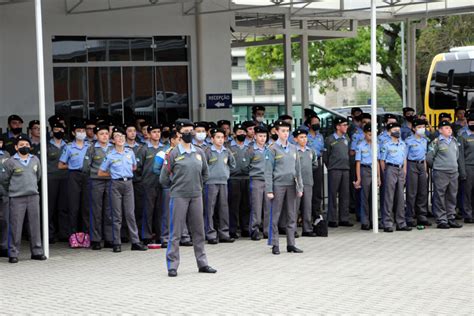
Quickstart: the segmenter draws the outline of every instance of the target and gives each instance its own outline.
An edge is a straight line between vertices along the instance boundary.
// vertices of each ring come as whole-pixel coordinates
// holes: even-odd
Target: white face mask
[[[76,133],[75,139],[76,138],[78,140],[84,140],[87,136],[85,132],[81,133],[82,132]]]
[[[201,133],[196,133],[196,138],[197,140],[202,142],[203,141],[206,139],[207,135],[205,132],[199,132]]]
[[[263,122],[264,121],[264,117],[262,116],[257,116],[256,119],[257,122]]]
[[[416,130],[416,134],[420,136],[424,136],[425,134],[426,129],[424,128],[420,129],[418,129]]]

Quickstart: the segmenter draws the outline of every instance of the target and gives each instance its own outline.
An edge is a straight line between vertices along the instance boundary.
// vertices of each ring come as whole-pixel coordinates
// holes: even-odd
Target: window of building
[[[352,80],[352,87],[355,87],[353,88],[357,87],[357,77],[353,77]]]
[[[347,78],[343,78],[342,81],[342,85],[343,87],[347,87]]]

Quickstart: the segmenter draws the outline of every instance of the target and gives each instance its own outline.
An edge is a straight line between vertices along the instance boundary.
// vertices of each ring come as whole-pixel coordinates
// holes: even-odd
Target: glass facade
[[[128,122],[138,115],[145,117],[152,122],[172,122],[178,118],[190,117],[188,91],[190,90],[188,72],[189,71],[187,38],[179,36],[164,36],[132,38],[104,38],[77,36],[73,37],[55,36],[52,40],[53,46],[53,64],[55,107],[55,113],[65,116],[67,120],[78,117],[87,118],[108,115],[114,117],[116,121]]]

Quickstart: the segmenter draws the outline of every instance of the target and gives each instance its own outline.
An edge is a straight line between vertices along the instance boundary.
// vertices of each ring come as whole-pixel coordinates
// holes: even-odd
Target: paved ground
[[[305,250],[305,254],[289,254],[284,252],[279,256],[272,256],[264,241],[240,240],[234,244],[223,244],[206,247],[210,262],[219,272],[215,275],[197,274],[192,248],[182,248],[182,261],[178,278],[168,278],[165,269],[164,250],[154,250],[142,253],[125,251],[118,255],[106,250],[96,252],[89,250],[72,251],[63,244],[53,245],[50,259],[45,262],[33,262],[28,259],[27,245],[23,245],[20,264],[10,265],[3,257],[0,263],[0,314],[112,314],[358,314],[432,314],[473,315],[474,308],[473,275],[473,242],[474,224],[461,229],[444,231],[433,229],[418,231],[375,234],[347,228],[331,229],[329,238],[298,238],[296,244]]]

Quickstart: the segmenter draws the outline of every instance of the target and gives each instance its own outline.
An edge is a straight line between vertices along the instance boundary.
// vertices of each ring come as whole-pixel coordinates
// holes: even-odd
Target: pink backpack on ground
[[[73,233],[69,238],[69,244],[71,248],[89,248],[90,246],[90,238],[89,234],[80,232],[76,233]]]

